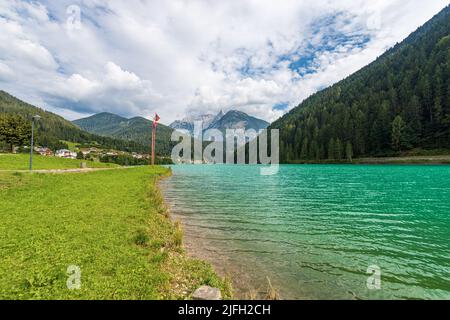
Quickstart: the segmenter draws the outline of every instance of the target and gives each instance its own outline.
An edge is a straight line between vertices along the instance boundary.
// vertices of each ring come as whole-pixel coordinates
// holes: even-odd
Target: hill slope
[[[394,155],[413,148],[450,148],[450,5],[412,34],[404,41],[388,51],[374,62],[346,79],[310,97],[286,115],[272,124],[270,128],[280,129],[280,148],[282,161],[330,159],[340,159],[349,156],[377,156]]]
[[[142,145],[151,145],[151,139],[152,123],[151,121],[141,117],[137,117],[129,119],[110,113],[100,113],[87,118],[76,120],[73,123],[82,129],[91,133],[123,140],[136,142]],[[173,129],[159,123],[157,131],[157,148],[156,152],[161,155],[170,155],[173,145],[173,144],[170,140]]]
[[[134,142],[127,141],[103,137],[86,132],[62,117],[53,113],[44,110],[22,101],[5,92],[0,90],[0,113],[11,113],[18,114],[28,119],[35,115],[39,115],[42,117],[37,126],[37,143],[41,145],[49,147],[53,149],[62,148],[68,148],[65,144],[60,142],[61,140],[79,143],[84,143],[88,144],[92,143],[97,144],[102,147],[126,151],[132,151],[145,152],[147,147]]]
[[[73,125],[74,124],[83,129],[91,133],[102,135],[109,135],[113,133],[117,129],[121,122],[127,121],[127,119],[114,114],[108,113],[104,113],[100,113],[90,117],[77,120],[73,121]]]

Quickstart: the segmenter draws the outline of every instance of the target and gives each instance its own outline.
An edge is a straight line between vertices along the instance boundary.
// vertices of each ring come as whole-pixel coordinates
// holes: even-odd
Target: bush
[[[134,243],[137,245],[142,246],[146,246],[149,240],[149,238],[147,234],[144,230],[139,230],[134,238]]]

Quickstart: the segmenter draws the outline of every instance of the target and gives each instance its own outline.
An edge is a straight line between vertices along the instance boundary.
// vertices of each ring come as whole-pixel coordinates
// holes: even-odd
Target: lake
[[[267,288],[268,278],[284,299],[450,299],[450,166],[386,166],[318,165],[281,165],[278,175],[260,176],[260,166],[230,165],[172,165],[173,176],[161,183],[164,196],[174,218],[180,220],[184,225],[187,250],[193,255],[210,261],[219,273],[228,274],[233,278],[238,295],[244,297],[250,292],[261,294]],[[376,266],[380,271],[380,289],[368,289],[369,266]]]

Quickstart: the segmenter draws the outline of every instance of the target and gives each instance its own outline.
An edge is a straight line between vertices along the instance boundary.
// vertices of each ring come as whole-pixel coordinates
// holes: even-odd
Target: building
[[[87,149],[81,149],[81,152],[85,158],[87,156],[91,153],[91,150]]]
[[[145,155],[139,154],[135,152],[133,152],[132,155],[133,158],[140,160],[140,159],[144,159],[145,157]]]
[[[44,147],[36,147],[35,150],[37,152],[42,156],[53,156],[53,153],[51,149]]]
[[[118,153],[116,152],[107,152],[106,155],[109,156],[118,156]]]
[[[76,159],[77,155],[77,153],[66,149],[60,149],[62,150],[57,150],[55,154],[56,157],[65,158]]]

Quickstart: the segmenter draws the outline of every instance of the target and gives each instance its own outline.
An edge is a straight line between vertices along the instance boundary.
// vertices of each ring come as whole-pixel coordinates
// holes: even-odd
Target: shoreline
[[[378,158],[374,157],[370,158],[359,158],[350,160],[298,160],[290,161],[281,164],[296,165],[308,164],[315,165],[450,165],[450,155],[431,155],[429,156],[414,156],[392,157],[382,157]]]
[[[230,281],[232,285],[232,299],[246,300],[253,296],[262,299],[265,292],[255,285],[252,285],[251,277],[242,268],[242,267],[230,261],[229,257],[218,253],[217,254],[221,256],[221,260],[214,259],[214,254],[216,248],[209,246],[206,239],[193,236],[192,233],[187,231],[186,225],[179,215],[170,213],[170,217],[174,223],[181,223],[183,230],[183,248],[187,257],[193,259],[204,261],[212,267],[216,275],[225,281]]]
[[[186,259],[196,261],[211,268],[215,276],[218,277],[223,284],[219,288],[222,294],[222,300],[233,300],[240,297],[236,295],[234,284],[229,274],[218,271],[214,263],[201,255],[195,254],[192,249],[186,242],[189,242],[185,227],[178,215],[172,213],[170,206],[164,194],[165,188],[161,185],[165,179],[170,179],[173,174],[171,169],[169,169],[169,174],[159,177],[155,182],[157,189],[157,197],[160,198],[164,208],[166,218],[170,221],[174,228],[181,231],[182,241],[180,246],[182,250],[181,255]]]
[[[208,239],[200,236],[193,236],[198,232],[188,229],[194,229],[195,227],[189,227],[185,222],[186,217],[171,210],[171,204],[165,196],[166,186],[162,185],[166,179],[171,179],[171,174],[159,180],[157,186],[164,203],[168,217],[174,225],[181,224],[183,239],[182,247],[187,258],[201,261],[212,267],[214,273],[223,281],[231,283],[231,300],[267,300],[270,293],[276,292],[276,300],[280,299],[278,287],[274,289],[271,285],[272,279],[264,275],[264,280],[269,282],[261,282],[252,277],[248,271],[244,270],[244,265],[237,262],[228,256],[217,253],[221,258],[217,259],[215,252],[220,249],[208,244]]]

